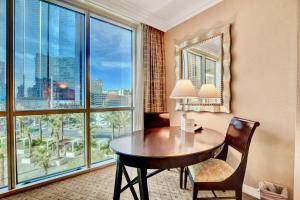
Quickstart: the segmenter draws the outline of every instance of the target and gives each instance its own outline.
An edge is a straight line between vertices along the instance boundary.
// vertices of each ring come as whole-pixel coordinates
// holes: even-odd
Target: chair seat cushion
[[[197,164],[189,166],[188,168],[194,180],[194,182],[219,182],[223,181],[229,177],[234,171],[234,170],[229,164],[222,160],[212,158]]]

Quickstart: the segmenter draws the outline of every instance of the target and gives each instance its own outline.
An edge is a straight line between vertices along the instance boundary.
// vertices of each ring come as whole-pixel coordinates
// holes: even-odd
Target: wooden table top
[[[223,144],[225,139],[225,135],[217,131],[210,129],[205,128],[201,131],[196,133],[188,133],[183,131],[178,127],[164,127],[162,128],[152,128],[140,131],[135,131],[132,135],[123,137],[122,138],[114,139],[110,144],[111,149],[117,154],[127,156],[133,157],[154,158],[164,158],[177,157],[191,155],[209,151],[213,150],[219,147]]]

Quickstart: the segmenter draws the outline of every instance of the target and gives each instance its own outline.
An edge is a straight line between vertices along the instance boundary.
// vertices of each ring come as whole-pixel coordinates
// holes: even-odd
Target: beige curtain
[[[144,112],[167,112],[166,97],[166,69],[165,65],[164,44],[164,32],[161,31],[147,25],[143,25],[143,49],[144,71]]]
[[[143,36],[142,25],[138,25],[136,31],[136,61],[137,61],[134,73],[135,73],[134,86],[134,113],[133,118],[134,122],[133,125],[133,129],[134,131],[141,130],[144,128],[144,89],[143,84],[144,86],[144,78],[143,57]]]

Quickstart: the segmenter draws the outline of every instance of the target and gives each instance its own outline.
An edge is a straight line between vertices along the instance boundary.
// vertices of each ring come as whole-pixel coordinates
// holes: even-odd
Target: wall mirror
[[[230,113],[230,57],[230,47],[231,43],[230,34],[230,25],[227,26],[209,31],[210,32],[189,40],[183,42],[176,46],[176,79],[187,79],[191,80],[193,84],[198,91],[206,85],[214,86],[214,90],[216,90],[218,95],[212,98],[199,98],[189,99],[185,101],[179,100],[176,104],[176,109],[181,110],[194,111],[198,112],[202,111],[215,112],[223,112]]]

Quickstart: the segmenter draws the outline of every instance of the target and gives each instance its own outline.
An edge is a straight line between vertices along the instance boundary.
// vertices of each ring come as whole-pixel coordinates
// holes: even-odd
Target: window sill
[[[87,173],[107,167],[111,166],[115,164],[115,159],[111,159],[92,165],[92,167],[90,168],[84,168],[77,171],[68,173],[47,179],[30,183],[26,184],[18,184],[16,188],[11,190],[8,190],[8,188],[4,188],[0,190],[1,194],[0,193],[0,198],[2,198],[19,193],[24,192],[28,190],[47,185],[53,183],[61,181]]]

